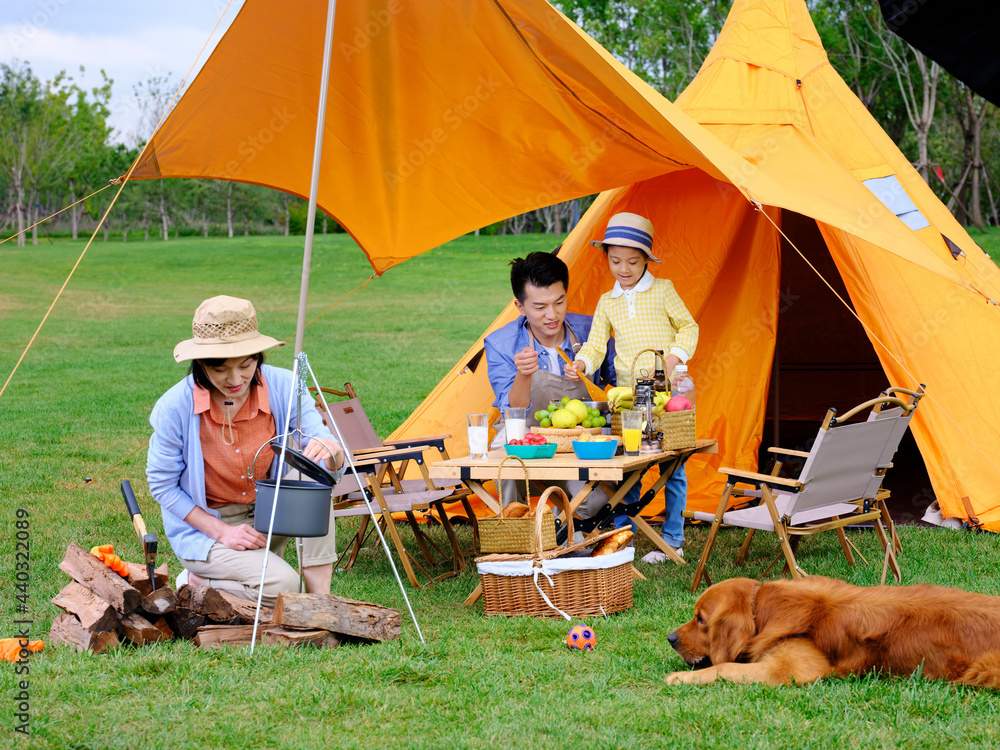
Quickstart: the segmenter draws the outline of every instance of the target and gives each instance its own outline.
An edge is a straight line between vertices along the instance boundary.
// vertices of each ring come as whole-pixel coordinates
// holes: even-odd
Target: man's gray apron
[[[589,395],[583,381],[572,381],[560,375],[541,369],[531,375],[531,413],[527,414],[527,423],[529,430],[540,425],[534,417],[534,412],[545,409],[550,402],[559,402],[564,395],[574,399],[589,400]],[[582,518],[589,518],[608,501],[608,497],[601,489],[594,489],[586,500],[578,507],[577,514]],[[504,506],[514,501],[524,502],[524,482],[503,479],[501,483],[502,502]],[[586,482],[574,481],[552,481],[548,484],[562,488],[571,500]],[[501,445],[505,442],[502,413],[500,418],[494,425]],[[566,325],[571,345],[576,345],[580,343],[577,337],[570,327]],[[529,326],[529,344],[535,349],[535,340]]]

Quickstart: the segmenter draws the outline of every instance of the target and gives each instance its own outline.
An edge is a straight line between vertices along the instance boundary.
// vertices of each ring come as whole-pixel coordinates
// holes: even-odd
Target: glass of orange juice
[[[625,456],[638,456],[642,437],[642,425],[645,415],[645,411],[621,411],[622,419],[622,437],[624,449]]]

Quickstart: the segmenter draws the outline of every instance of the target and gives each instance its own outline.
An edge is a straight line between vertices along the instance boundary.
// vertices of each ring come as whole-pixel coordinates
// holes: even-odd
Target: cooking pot
[[[290,537],[324,537],[329,530],[333,486],[339,481],[339,474],[329,471],[294,448],[285,447],[285,463],[313,481],[282,478],[278,490],[272,534]],[[256,502],[254,518],[254,527],[258,532],[267,533],[275,500],[275,493],[278,483],[277,479],[264,478],[256,480]],[[279,456],[282,450],[280,437],[268,441],[274,453]],[[253,467],[257,463],[255,454]]]

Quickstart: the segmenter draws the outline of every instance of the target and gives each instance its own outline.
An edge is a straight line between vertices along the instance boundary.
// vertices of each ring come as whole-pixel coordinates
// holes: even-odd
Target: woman
[[[281,557],[287,537],[272,537],[271,551],[265,551],[266,536],[253,528],[255,490],[252,477],[264,477],[277,461],[269,449],[257,450],[279,433],[291,409],[290,430],[298,427],[297,408],[291,401],[292,372],[264,364],[264,351],[282,343],[259,332],[255,310],[250,301],[221,295],[202,302],[193,316],[193,337],[178,344],[173,352],[176,362],[191,361],[189,375],[160,397],[149,418],[154,431],[149,443],[147,475],[152,496],[161,504],[165,532],[184,569],[178,583],[207,584],[256,602],[264,556],[269,554],[262,603],[272,607],[280,591],[299,591],[299,574]],[[302,563],[307,592],[329,593],[336,552],[332,525],[327,537],[305,539]],[[343,451],[324,426],[318,413],[310,406],[302,414],[302,432],[311,437],[301,451],[312,460],[323,459],[332,471],[343,463]],[[248,465],[258,455],[252,473]]]

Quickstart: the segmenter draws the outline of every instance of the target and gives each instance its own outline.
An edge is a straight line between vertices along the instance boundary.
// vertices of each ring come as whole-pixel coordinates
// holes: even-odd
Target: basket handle
[[[647,348],[639,351],[634,358],[630,369],[633,382],[633,396],[635,392],[635,384],[637,380],[635,373],[635,368],[641,355],[645,353],[652,353],[664,364],[664,371],[666,368],[665,358],[658,349]]]
[[[542,539],[545,510],[550,495],[557,493],[562,503],[568,531],[566,546],[568,547],[573,544],[574,530],[572,514],[568,497],[563,489],[555,485],[545,489],[538,502],[535,513],[535,547],[536,561],[541,559],[538,555],[542,550]]]
[[[509,460],[514,459],[520,463],[523,470],[526,487],[526,491],[525,495],[526,501],[530,506],[530,486],[528,478],[528,469],[523,459],[518,456],[513,455],[509,455],[502,459],[498,467],[496,486],[496,490],[499,495],[503,495],[500,488],[502,469],[505,463]]]

